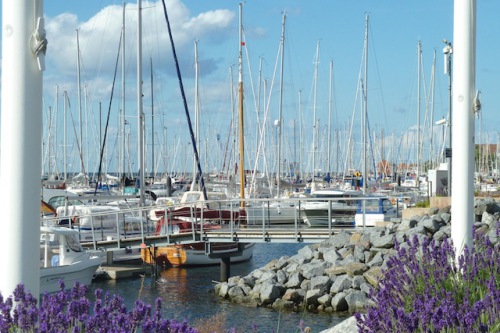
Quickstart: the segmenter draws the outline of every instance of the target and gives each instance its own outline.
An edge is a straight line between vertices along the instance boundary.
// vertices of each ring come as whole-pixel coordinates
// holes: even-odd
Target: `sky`
[[[433,122],[447,117],[449,106],[449,77],[443,71],[443,38],[453,43],[453,0],[385,1],[361,0],[352,1],[248,0],[242,5],[243,47],[243,73],[246,143],[250,156],[258,156],[264,150],[276,150],[277,128],[273,125],[282,113],[284,156],[297,161],[297,146],[309,147],[316,137],[318,149],[325,152],[328,128],[337,141],[336,146],[346,147],[350,125],[355,136],[359,136],[361,101],[361,87],[367,86],[367,111],[372,140],[381,140],[382,135],[395,138],[413,136],[419,119],[424,132],[443,133]],[[44,11],[48,43],[47,66],[44,76],[44,140],[48,140],[49,119],[58,119],[52,127],[60,128],[52,137],[52,147],[60,147],[64,90],[67,95],[71,132],[79,133],[81,104],[84,145],[94,146],[96,138],[102,137],[108,111],[110,116],[106,155],[109,165],[117,165],[121,138],[117,135],[122,94],[120,38],[122,28],[123,2],[113,0],[91,0],[85,1],[45,0]],[[204,154],[208,168],[220,169],[234,152],[230,149],[235,129],[233,119],[237,109],[239,2],[216,0],[165,0],[191,120],[199,119],[200,153]],[[156,148],[155,169],[160,163],[191,164],[183,152],[190,151],[189,132],[161,1],[142,1],[143,110],[146,117],[147,156]],[[495,15],[500,9],[498,0],[477,0],[476,89],[481,91],[482,112],[476,120],[476,142],[496,142],[500,119],[496,116],[498,104],[494,102],[500,88],[498,59],[500,22]],[[125,4],[125,66],[127,150],[131,160],[128,166],[134,170],[137,129],[137,2]],[[81,103],[77,97],[77,29],[80,53]],[[259,145],[257,126],[266,119],[267,144]],[[364,78],[365,27],[368,17],[368,75]],[[195,80],[195,40],[198,52],[198,80]],[[198,116],[195,117],[195,81],[198,85]],[[281,58],[281,38],[284,15],[284,52]],[[85,154],[95,156],[98,148],[88,148]],[[262,162],[249,158],[247,168]],[[312,134],[314,118],[318,123],[316,136]],[[421,45],[420,66],[418,54],[419,41]],[[420,104],[418,93],[418,78],[420,78]],[[305,154],[313,149],[302,148]],[[115,76],[117,57],[119,61]]]

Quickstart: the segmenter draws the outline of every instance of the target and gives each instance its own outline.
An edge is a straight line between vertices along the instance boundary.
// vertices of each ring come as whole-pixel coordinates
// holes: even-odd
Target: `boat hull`
[[[263,222],[267,225],[284,224],[294,224],[296,220],[301,222],[298,212],[297,208],[293,205],[283,205],[273,204],[267,205],[265,204],[261,206],[250,206],[246,207],[246,220],[248,225],[262,225]]]
[[[230,262],[234,263],[247,261],[252,257],[253,253],[254,243],[245,243],[242,249],[238,254],[238,243],[214,243],[212,247],[212,255],[207,255],[205,248],[205,243],[190,243],[186,244],[181,244],[157,247],[153,247],[146,249],[142,249],[142,258],[145,263],[166,266],[180,267],[191,266],[204,266],[220,264],[220,256],[226,255],[230,255]]]
[[[329,224],[329,210],[328,206],[324,207],[318,207],[312,208],[310,207],[302,209],[301,214],[303,221],[311,227],[327,227]],[[354,220],[356,212],[356,207],[350,206],[346,206],[344,207],[332,207],[330,215],[331,219],[331,225],[337,226],[338,225],[344,226],[346,225],[351,226],[354,224]]]
[[[96,257],[83,261],[75,262],[69,265],[50,267],[40,269],[40,293],[48,292],[49,293],[60,291],[60,281],[62,281],[67,289],[72,288],[77,281],[82,285],[88,285],[91,283],[94,276],[101,263],[101,258]]]

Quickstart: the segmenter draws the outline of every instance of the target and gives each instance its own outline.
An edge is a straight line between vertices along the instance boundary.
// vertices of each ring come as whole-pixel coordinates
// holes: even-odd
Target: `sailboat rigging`
[[[183,85],[182,80],[180,69],[173,38],[165,2],[165,0],[162,0],[165,18],[167,26],[173,54],[179,85],[181,92],[185,112],[187,120],[192,144],[196,161],[198,172],[196,178],[200,183],[203,194],[205,200],[208,200],[201,167],[198,151],[189,113],[187,102]]]
[[[102,164],[108,130],[109,122],[111,111],[111,106],[112,104],[116,79],[118,68],[119,59],[122,40],[123,35],[120,35],[119,47],[115,65],[114,76],[112,85],[107,117],[105,129],[103,138],[101,144],[99,163],[96,186],[95,185],[94,195],[98,194],[97,193],[98,187],[101,181]]]

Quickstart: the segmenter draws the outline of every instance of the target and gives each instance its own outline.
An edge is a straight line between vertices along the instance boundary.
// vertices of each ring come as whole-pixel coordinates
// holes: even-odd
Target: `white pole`
[[[451,237],[457,250],[457,256],[461,253],[465,245],[470,247],[472,243],[472,225],[474,221],[474,189],[473,185],[474,167],[474,116],[473,107],[475,83],[475,14],[476,4],[475,0],[454,0],[454,50],[452,96],[452,109],[455,128],[452,130],[461,135],[454,135],[452,139],[453,164],[452,173],[452,180],[453,184]]]
[[[7,253],[0,257],[0,266],[9,271],[0,278],[0,292],[6,297],[12,293],[18,284],[22,283],[35,297],[39,295],[40,283],[39,259],[40,223],[40,191],[42,120],[42,71],[44,67],[44,56],[46,43],[42,12],[43,2],[31,0],[3,0],[2,5],[2,82],[9,82],[2,85],[1,111],[1,149],[0,174],[2,187],[10,191],[1,191],[0,199],[3,206],[0,233],[0,241]],[[38,57],[34,54],[37,49]]]

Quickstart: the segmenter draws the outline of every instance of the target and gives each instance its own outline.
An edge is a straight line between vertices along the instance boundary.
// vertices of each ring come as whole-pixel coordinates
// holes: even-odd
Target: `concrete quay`
[[[141,265],[120,265],[115,264],[111,265],[103,265],[98,269],[96,279],[108,279],[117,280],[129,278],[134,278],[138,277],[143,276],[150,273],[152,268],[148,265],[143,264]]]

